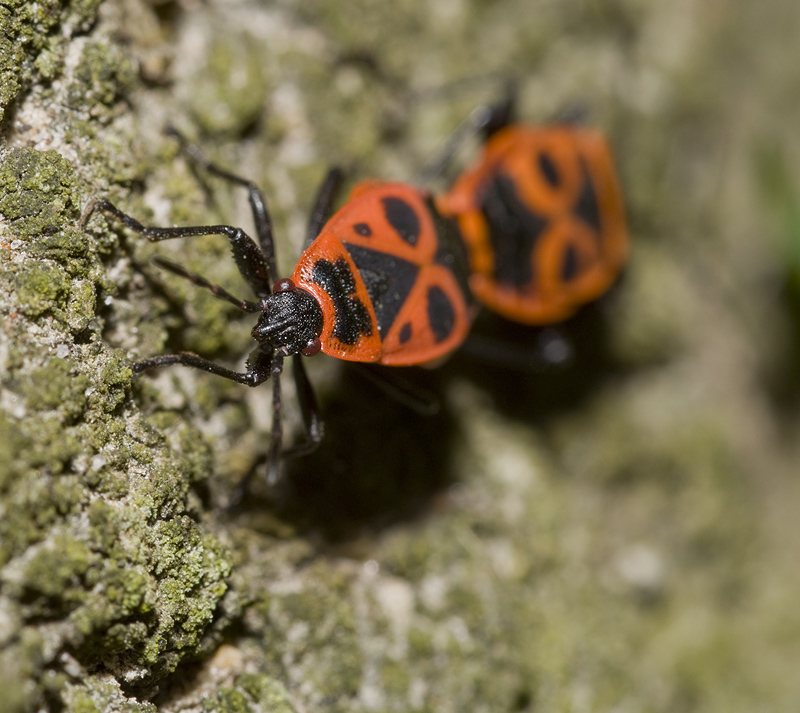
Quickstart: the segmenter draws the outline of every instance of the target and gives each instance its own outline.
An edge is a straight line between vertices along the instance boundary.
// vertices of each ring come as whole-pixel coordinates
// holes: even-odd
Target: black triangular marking
[[[489,226],[489,237],[492,247],[494,262],[494,277],[498,283],[519,289],[535,287],[535,277],[533,271],[533,253],[540,236],[549,225],[546,218],[536,213],[523,202],[518,195],[513,179],[502,173],[497,173],[484,185],[481,208]]]
[[[355,345],[362,335],[369,337],[372,333],[370,317],[366,307],[355,294],[356,285],[348,263],[344,258],[339,258],[332,263],[324,259],[317,260],[314,264],[311,280],[322,287],[334,303],[335,321],[332,333],[335,338],[347,345]]]
[[[387,253],[344,242],[345,246],[353,260],[363,280],[374,307],[379,331],[382,338],[387,334],[414,285],[420,268],[415,264]]]
[[[436,209],[432,199],[428,198],[426,202],[426,206],[434,222],[437,239],[437,250],[435,258],[436,263],[448,269],[454,277],[461,291],[466,304],[472,304],[473,299],[468,282],[470,274],[470,268],[468,254],[456,221],[452,219],[443,217]]]

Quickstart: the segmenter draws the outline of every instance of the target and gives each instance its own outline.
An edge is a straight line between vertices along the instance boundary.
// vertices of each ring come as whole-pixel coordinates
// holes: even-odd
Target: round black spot
[[[537,155],[537,162],[539,170],[549,184],[554,188],[559,186],[560,182],[560,176],[556,166],[552,159],[545,153],[541,153]]]
[[[365,223],[358,223],[353,226],[354,231],[359,235],[363,237],[372,237],[372,231],[369,225]]]
[[[428,303],[427,307],[428,317],[434,336],[437,342],[441,342],[447,338],[451,333],[454,327],[456,317],[454,308],[449,298],[443,290],[436,285],[428,289]]]
[[[416,244],[418,240],[421,228],[419,218],[413,208],[404,200],[391,196],[382,199],[385,215],[388,222],[405,242],[412,246]]]
[[[399,335],[399,340],[401,344],[407,343],[410,339],[412,335],[412,327],[411,323],[407,322],[401,327]]]

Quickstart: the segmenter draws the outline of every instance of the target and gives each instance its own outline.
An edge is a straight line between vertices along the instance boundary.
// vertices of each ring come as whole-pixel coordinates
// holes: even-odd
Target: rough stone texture
[[[800,696],[796,504],[800,391],[800,190],[795,40],[800,24],[795,0],[680,2],[546,0],[349,2],[292,0],[13,2],[0,1],[0,316],[0,684],[3,711],[557,711],[794,711]],[[309,365],[323,400],[329,434],[317,455],[291,462],[277,500],[257,480],[243,509],[225,512],[231,489],[268,442],[270,394],[181,369],[131,379],[132,359],[185,348],[233,365],[248,351],[250,322],[210,295],[148,264],[151,254],[165,255],[247,297],[222,238],[150,245],[97,214],[84,226],[78,218],[92,195],[108,196],[133,215],[156,224],[251,223],[241,192],[190,168],[161,129],[172,122],[194,137],[211,156],[263,185],[274,217],[283,272],[290,271],[316,184],[329,164],[342,163],[355,175],[411,180],[442,139],[477,103],[494,98],[507,75],[519,78],[524,116],[535,121],[582,103],[613,140],[627,198],[634,248],[626,278],[613,293],[562,327],[575,358],[563,367],[511,374],[459,355],[437,371],[411,377],[441,395],[442,411],[426,420],[385,397],[353,371],[320,356]],[[486,320],[479,327],[536,350],[552,333],[502,329]],[[287,379],[285,408],[290,433],[298,427],[297,409]]]

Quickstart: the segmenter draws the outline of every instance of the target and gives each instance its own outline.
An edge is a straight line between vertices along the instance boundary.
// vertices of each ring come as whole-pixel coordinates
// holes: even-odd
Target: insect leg
[[[416,182],[426,184],[442,175],[465,144],[477,135],[482,135],[485,141],[492,135],[512,122],[517,102],[517,96],[516,85],[512,82],[507,82],[505,97],[496,103],[478,106],[470,114],[449,136],[438,151],[425,165],[420,172]]]
[[[258,187],[254,182],[234,174],[218,166],[212,162],[201,152],[199,148],[192,144],[173,126],[168,126],[165,132],[178,140],[181,150],[195,162],[209,172],[223,179],[245,187],[248,192],[248,199],[251,207],[257,235],[263,257],[266,261],[267,269],[267,284],[269,289],[277,278],[277,271],[273,233],[271,220],[263,195]]]
[[[270,486],[278,482],[280,470],[280,461],[282,450],[282,402],[280,384],[280,375],[282,371],[284,357],[281,352],[277,352],[272,364],[273,386],[272,403],[273,415],[270,446],[267,456],[267,481]]]
[[[324,437],[324,422],[321,416],[314,391],[305,369],[302,355],[295,355],[293,361],[293,374],[297,396],[300,407],[305,429],[305,442],[300,443],[285,451],[283,456],[292,457],[306,455],[314,451]]]
[[[484,141],[501,129],[512,124],[515,120],[518,98],[518,88],[516,82],[512,80],[507,80],[503,98],[493,104],[489,105],[484,124],[477,129],[483,133]]]
[[[248,360],[246,372],[238,372],[210,361],[190,352],[182,352],[157,356],[136,362],[132,366],[133,373],[137,374],[150,369],[174,365],[180,365],[187,366],[208,372],[251,387],[257,386],[267,380],[274,371],[274,359],[270,352],[257,349]]]
[[[113,216],[127,227],[143,235],[149,240],[155,242],[168,239],[214,235],[224,235],[229,240],[237,267],[241,275],[259,297],[265,297],[270,294],[272,281],[270,271],[263,254],[252,238],[239,228],[228,225],[216,225],[173,227],[167,228],[161,227],[145,226],[132,217],[123,212],[107,200],[93,199],[84,211],[80,221],[81,226],[85,225],[92,213],[98,209]]]
[[[365,363],[359,363],[355,372],[381,390],[396,401],[424,417],[430,417],[436,415],[441,409],[440,401],[434,393],[413,383],[400,375],[396,369]]]
[[[337,167],[332,167],[329,171],[318,189],[313,208],[310,214],[304,250],[317,238],[332,212],[332,208],[341,187],[344,177],[343,171]]]
[[[178,264],[159,257],[154,257],[153,262],[163,269],[173,273],[190,281],[194,284],[209,290],[215,296],[232,304],[242,311],[251,313],[263,311],[261,303],[240,299],[232,295],[219,285],[211,283],[200,275],[191,272],[187,270],[182,266]]]
[[[556,328],[544,328],[537,336],[534,344],[524,347],[514,342],[472,334],[468,336],[460,348],[463,353],[483,363],[509,370],[524,372],[541,372],[569,365],[575,359],[574,346]]]

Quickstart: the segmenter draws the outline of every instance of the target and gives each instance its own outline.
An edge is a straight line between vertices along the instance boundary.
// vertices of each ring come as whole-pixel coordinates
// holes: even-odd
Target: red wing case
[[[296,284],[314,294],[322,306],[325,324],[321,338],[323,352],[342,359],[402,366],[426,363],[450,353],[466,338],[473,316],[472,299],[468,285],[468,264],[464,247],[451,223],[440,216],[426,192],[407,184],[362,182],[354,188],[348,201],[326,224],[318,237],[303,254],[292,277]]]
[[[628,242],[623,202],[607,142],[597,130],[565,124],[541,127],[511,126],[497,132],[488,141],[481,159],[459,178],[451,191],[436,201],[441,213],[456,219],[468,249],[471,271],[470,286],[476,298],[492,310],[515,321],[528,324],[544,324],[562,320],[607,290],[617,277],[627,256]]]

